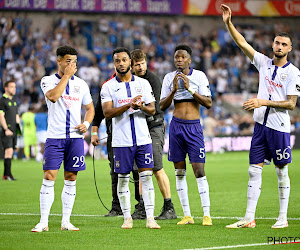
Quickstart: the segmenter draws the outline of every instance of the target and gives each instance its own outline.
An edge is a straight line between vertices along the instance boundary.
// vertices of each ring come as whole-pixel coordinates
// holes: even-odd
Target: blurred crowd
[[[76,74],[87,82],[90,87],[92,95],[96,103],[99,90],[99,85],[111,76],[114,70],[111,54],[114,48],[123,46],[131,50],[139,48],[143,50],[148,57],[148,68],[162,79],[166,73],[174,70],[173,59],[173,54],[175,46],[182,43],[187,44],[193,49],[192,60],[192,66],[205,72],[209,79],[214,102],[213,108],[209,112],[202,110],[202,123],[205,130],[214,124],[214,129],[207,129],[208,133],[216,135],[245,134],[251,134],[253,127],[253,121],[250,113],[241,114],[233,114],[224,108],[222,96],[227,93],[257,93],[258,83],[258,72],[232,40],[228,32],[220,21],[221,28],[213,27],[211,31],[204,35],[199,32],[187,22],[182,19],[172,17],[168,18],[133,16],[121,16],[103,15],[95,21],[88,21],[76,20],[73,15],[59,14],[48,26],[41,30],[38,25],[34,26],[29,12],[16,13],[10,12],[1,12],[0,21],[0,92],[4,82],[10,79],[14,79],[16,83],[20,114],[27,111],[30,105],[35,105],[35,109],[40,109],[45,103],[40,87],[40,81],[43,76],[54,73],[56,69],[56,48],[61,45],[68,44],[78,50],[78,70]],[[300,32],[296,32],[298,27],[282,24],[279,20],[275,23],[264,19],[260,25],[241,25],[236,27],[254,48],[263,53],[272,57],[271,43],[277,32],[290,32],[294,38],[293,43],[293,50],[290,54],[289,59],[295,66],[300,67]],[[292,117],[292,130],[300,132],[300,117]],[[166,125],[170,114],[166,112]]]

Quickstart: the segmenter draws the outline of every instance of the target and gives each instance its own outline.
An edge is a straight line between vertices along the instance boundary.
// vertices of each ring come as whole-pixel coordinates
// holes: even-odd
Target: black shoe
[[[109,212],[109,213],[103,216],[107,217],[111,217],[120,216],[124,214],[122,212],[121,209],[118,209],[112,208]]]
[[[15,178],[11,175],[9,176],[10,180],[15,181],[17,179]]]
[[[146,219],[146,213],[144,205],[144,202],[139,202],[139,203],[135,205],[135,210],[133,214],[132,213],[132,218],[133,220],[137,220],[139,219],[141,220]]]
[[[164,220],[173,219],[177,219],[177,215],[176,214],[172,203],[168,204],[164,203],[164,205],[162,209],[161,210],[161,214],[159,216],[155,217],[155,220]]]

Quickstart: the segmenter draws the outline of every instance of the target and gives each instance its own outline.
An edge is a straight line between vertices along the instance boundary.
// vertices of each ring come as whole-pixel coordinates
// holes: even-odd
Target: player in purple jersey
[[[80,230],[69,222],[76,195],[76,179],[78,171],[85,170],[85,160],[83,146],[83,137],[94,117],[94,108],[88,85],[82,80],[74,75],[77,70],[77,51],[73,48],[66,45],[58,48],[56,52],[57,58],[58,71],[56,74],[42,78],[41,83],[41,87],[45,95],[48,108],[48,119],[47,138],[45,146],[43,166],[44,174],[43,182],[40,191],[40,209],[41,215],[40,222],[30,231],[35,232],[48,231],[48,220],[52,204],[54,200],[54,185],[58,171],[64,160],[64,186],[61,197],[62,201],[62,215],[61,230],[76,231]],[[81,109],[82,105],[86,112],[84,122],[81,124]]]
[[[159,229],[160,227],[154,219],[154,204],[155,196],[152,178],[153,161],[152,142],[148,128],[145,114],[150,115],[154,115],[155,111],[154,101],[155,101],[150,84],[147,80],[132,75],[131,70],[131,56],[129,50],[125,48],[118,48],[113,51],[113,59],[116,72],[116,76],[103,85],[101,91],[101,99],[104,116],[108,119],[112,118],[112,143],[114,158],[114,170],[118,175],[118,184],[117,188],[119,200],[124,217],[124,222],[121,228],[130,229],[133,227],[133,221],[131,215],[131,209],[129,183],[130,173],[133,169],[134,160],[138,168],[142,185],[143,196],[147,218],[146,228]]]
[[[252,46],[248,44],[244,37],[235,28],[231,21],[231,9],[222,3],[221,8],[223,12],[223,20],[234,41],[249,58],[259,72],[259,88],[257,98],[253,98],[246,101],[243,105],[245,110],[254,110],[254,119],[256,123],[252,140],[249,157],[250,162],[248,171],[249,175],[248,190],[247,195],[248,199],[245,217],[233,224],[225,226],[228,228],[253,228],[256,226],[255,219],[255,213],[258,200],[261,192],[262,174],[263,165],[265,160],[270,161],[273,159],[278,179],[278,185],[280,209],[278,218],[272,228],[283,228],[288,227],[287,214],[290,190],[290,180],[288,174],[288,165],[291,161],[290,130],[290,118],[287,110],[293,110],[297,101],[297,96],[300,92],[297,88],[297,83],[299,86],[299,70],[287,60],[288,53],[292,50],[292,41],[291,36],[287,33],[280,33],[276,35],[272,45],[274,55],[273,60],[254,50]]]
[[[176,186],[178,194],[184,214],[184,216],[181,221],[176,224],[180,225],[189,224],[195,224],[191,215],[188,196],[188,190],[186,178],[186,161],[185,163],[186,154],[188,154],[196,179],[204,213],[202,225],[209,226],[213,224],[210,215],[210,208],[209,187],[204,169],[205,163],[205,152],[204,141],[200,119],[199,105],[201,105],[207,108],[211,108],[212,102],[211,95],[207,78],[203,72],[190,68],[192,49],[186,45],[180,45],[175,48],[174,61],[177,71],[169,73],[164,77],[161,95],[160,106],[161,110],[166,110],[171,104],[173,100],[175,108],[170,126],[169,137],[169,152],[168,159],[174,163],[176,178]]]

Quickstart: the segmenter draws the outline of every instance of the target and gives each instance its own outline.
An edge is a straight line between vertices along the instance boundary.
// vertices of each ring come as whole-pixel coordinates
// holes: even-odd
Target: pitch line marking
[[[202,250],[219,249],[225,249],[234,248],[249,247],[262,246],[267,245],[271,245],[273,244],[263,243],[256,243],[252,244],[248,244],[240,245],[222,246],[211,247],[203,248],[197,248],[192,250]],[[186,249],[184,250],[188,250],[190,249]]]
[[[38,213],[0,213],[0,215],[4,215],[19,216],[36,216],[41,215]],[[72,214],[72,216],[79,217],[104,217],[104,215],[82,214]],[[213,217],[210,218],[214,219],[241,219],[241,217],[232,217],[217,216]],[[254,219],[263,220],[277,220],[277,216],[276,218],[266,217],[267,218],[262,217],[258,217]],[[296,221],[300,220],[300,218],[287,218],[287,219],[292,221]],[[54,213],[55,214],[50,214],[50,216],[62,216],[62,214],[58,214]],[[198,219],[202,219],[202,217],[196,216],[192,218]],[[184,216],[178,216],[178,218],[182,218]],[[118,217],[122,217],[124,216],[120,216]]]

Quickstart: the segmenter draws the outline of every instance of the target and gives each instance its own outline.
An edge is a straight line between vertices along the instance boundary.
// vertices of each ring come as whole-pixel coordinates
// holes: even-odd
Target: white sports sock
[[[61,197],[62,203],[62,224],[70,222],[70,218],[72,211],[76,195],[76,180],[74,181],[64,180],[64,187],[62,191]]]
[[[253,221],[255,217],[255,213],[258,200],[261,192],[262,174],[262,170],[263,168],[257,165],[250,165],[248,170],[249,176],[248,188],[247,197],[248,198],[246,211],[245,218],[250,221]]]
[[[54,198],[54,185],[55,181],[52,181],[44,179],[40,190],[40,211],[41,215],[40,222],[44,224],[48,225],[48,220],[52,204],[53,204]]]
[[[117,191],[118,197],[120,204],[124,217],[124,219],[132,217],[131,216],[131,208],[130,195],[129,184],[130,174],[118,174],[118,180]]]
[[[176,181],[176,187],[177,191],[180,201],[184,214],[184,216],[191,216],[189,201],[188,194],[188,188],[186,178],[186,170],[184,169],[175,169]]]
[[[200,178],[196,178],[197,183],[198,187],[199,195],[200,193],[201,203],[203,208],[204,216],[209,216],[210,218],[210,202],[209,191],[209,187],[206,176]]]
[[[275,167],[278,179],[278,185],[279,197],[280,209],[279,214],[279,218],[287,219],[287,213],[289,200],[290,190],[290,180],[288,174],[288,165],[287,165],[282,168]]]
[[[142,195],[144,203],[146,214],[147,218],[154,217],[154,212],[155,196],[153,183],[152,178],[152,171],[148,170],[139,173],[142,185]]]

